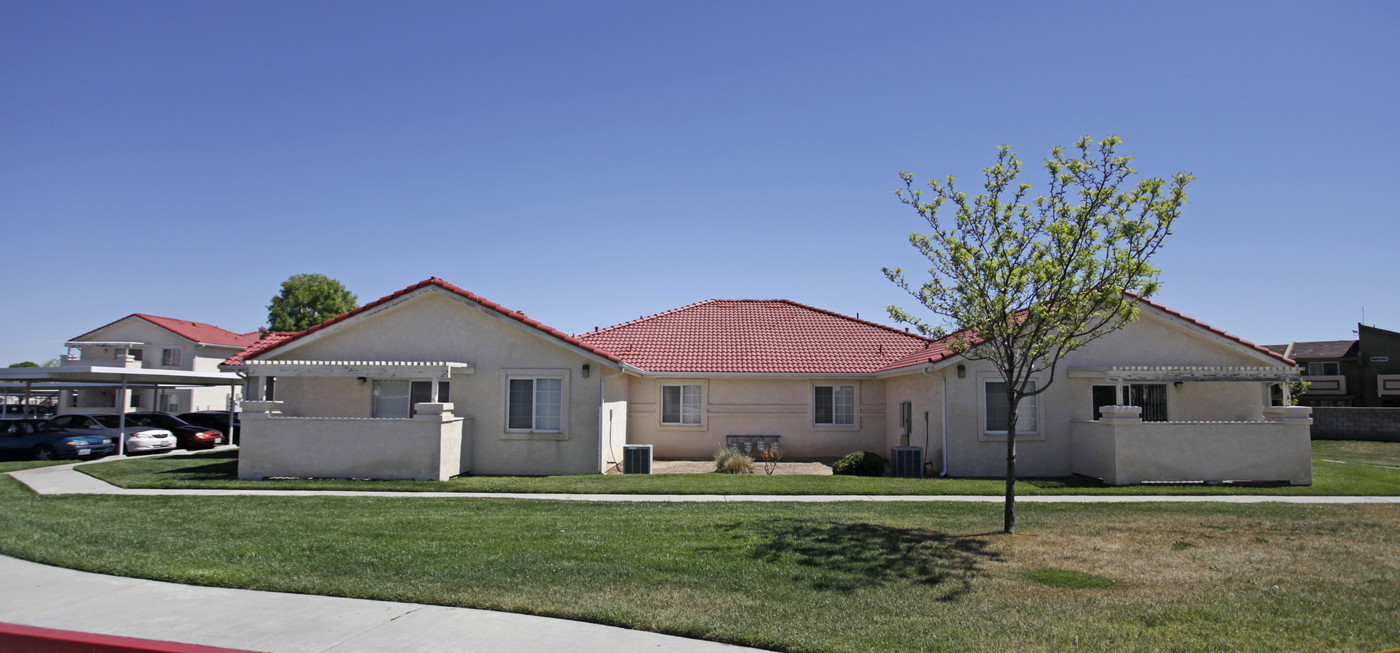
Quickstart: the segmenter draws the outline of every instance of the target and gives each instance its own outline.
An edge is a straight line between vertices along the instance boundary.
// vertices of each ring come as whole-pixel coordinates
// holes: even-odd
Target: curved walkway
[[[381,601],[193,586],[82,572],[0,556],[0,622],[89,633],[270,653],[437,652],[549,652],[610,653],[641,650],[682,653],[726,653],[759,650],[596,624],[511,613]]]
[[[354,491],[211,489],[130,489],[117,487],[73,468],[86,462],[9,472],[37,493],[46,495],[83,494],[189,496],[321,496],[467,498],[498,498],[626,503],[649,502],[936,502],[974,502],[999,503],[1005,499],[999,495],[654,495],[632,494],[582,494]],[[1034,503],[1139,503],[1150,502],[1229,503],[1357,504],[1362,503],[1400,504],[1399,496],[1220,495],[1026,495],[1017,497],[1017,502]]]

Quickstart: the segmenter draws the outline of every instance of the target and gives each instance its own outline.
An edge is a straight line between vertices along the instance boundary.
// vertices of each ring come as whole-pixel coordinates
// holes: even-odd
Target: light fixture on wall
[[[590,364],[586,363],[582,365],[581,373],[583,378],[588,378],[590,375]]]
[[[1173,384],[1174,388],[1179,388],[1183,385],[1183,381],[1175,381]]]
[[[362,384],[366,383],[367,381],[367,377],[357,377],[357,381]]]
[[[957,364],[956,369],[958,378],[965,378],[966,372],[966,366],[963,364]]]

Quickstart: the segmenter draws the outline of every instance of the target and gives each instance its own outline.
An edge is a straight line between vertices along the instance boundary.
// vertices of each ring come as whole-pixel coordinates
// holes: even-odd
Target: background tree
[[[22,361],[24,362],[14,363],[7,366],[10,368],[25,368],[40,367],[38,364],[31,361]]]
[[[1158,272],[1148,261],[1165,240],[1186,201],[1185,187],[1193,177],[1179,172],[1168,182],[1155,176],[1128,187],[1132,158],[1115,153],[1121,139],[1111,136],[1098,143],[1087,136],[1076,142],[1072,156],[1056,146],[1043,164],[1049,175],[1047,193],[1028,200],[1031,185],[1016,182],[1023,165],[1008,145],[1000,147],[995,165],[985,170],[984,192],[972,197],[956,189],[954,176],[928,182],[931,199],[925,202],[912,173],[900,171],[906,187],[895,194],[927,221],[931,233],[911,233],[910,243],[931,262],[930,279],[916,288],[908,283],[901,268],[883,270],[888,278],[959,330],[952,337],[952,350],[971,360],[987,360],[1001,375],[1006,389],[1007,457],[1004,532],[1014,532],[1017,410],[1023,398],[1043,393],[1054,382],[1056,369],[1064,355],[1120,328],[1138,314],[1138,299],[1152,296],[1158,288]],[[887,312],[897,321],[915,325],[927,336],[944,337],[944,329],[929,325],[894,305]],[[955,210],[952,221],[941,220],[938,213],[946,202]]]
[[[348,291],[340,282],[321,274],[297,274],[282,283],[280,293],[272,299],[268,309],[268,328],[273,331],[301,331],[314,325],[358,307],[356,296]]]

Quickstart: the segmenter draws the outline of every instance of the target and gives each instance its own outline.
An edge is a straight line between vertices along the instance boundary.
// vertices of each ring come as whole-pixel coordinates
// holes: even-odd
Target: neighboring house
[[[1292,342],[1286,345],[1268,345],[1270,350],[1297,361],[1303,372],[1302,379],[1310,384],[1307,392],[1299,398],[1301,405],[1321,407],[1400,407],[1400,333],[1358,323],[1357,339],[1332,341]]]
[[[907,444],[923,448],[932,473],[993,477],[1005,473],[1004,389],[989,364],[952,354],[945,342],[785,300],[709,300],[577,336],[564,334],[443,281],[430,279],[301,333],[272,337],[228,360],[226,369],[244,371],[259,402],[245,402],[240,477],[331,476],[440,479],[461,474],[583,474],[613,469],[625,444],[650,444],[659,458],[704,458],[737,439],[777,438],[786,459],[840,456],[861,449],[883,453]],[[1293,361],[1146,300],[1139,320],[1067,357],[1048,391],[1021,404],[1018,472],[1025,477],[1087,474],[1116,484],[1156,480],[1267,480],[1311,482],[1307,409],[1269,406],[1270,385],[1298,376]]]
[[[60,366],[84,366],[93,365],[201,372],[217,372],[222,361],[256,342],[260,333],[235,333],[209,324],[143,314],[132,314],[65,342],[69,350],[78,349],[79,355],[68,354],[61,357]],[[158,410],[174,413],[201,410],[229,410],[231,395],[235,403],[241,400],[241,394],[225,386],[145,388],[134,386],[129,389],[128,410]],[[116,412],[116,389],[110,386],[62,391],[59,403],[59,413]]]

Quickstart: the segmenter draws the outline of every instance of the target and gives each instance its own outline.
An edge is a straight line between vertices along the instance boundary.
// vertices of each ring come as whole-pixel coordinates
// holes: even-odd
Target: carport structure
[[[120,416],[119,427],[125,429],[125,415],[129,410],[128,391],[135,388],[151,387],[158,393],[161,388],[229,386],[231,393],[245,382],[241,374],[227,372],[207,372],[129,367],[114,365],[84,365],[70,360],[60,367],[0,368],[0,383],[23,383],[28,397],[36,391],[42,392],[83,387],[102,387],[118,389],[111,412]],[[124,454],[124,438],[117,437],[118,454]],[[233,425],[235,413],[234,406],[229,406],[229,423]]]

